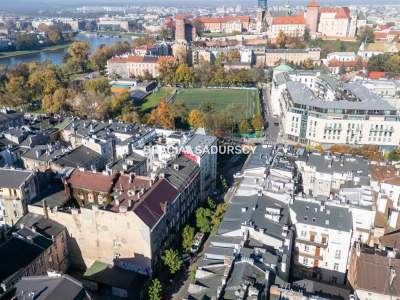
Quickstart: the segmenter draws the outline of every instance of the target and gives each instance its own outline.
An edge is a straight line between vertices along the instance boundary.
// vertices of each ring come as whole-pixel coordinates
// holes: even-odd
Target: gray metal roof
[[[325,204],[324,209],[321,209],[322,204],[317,203],[309,201],[295,200],[290,206],[291,210],[296,213],[296,219],[298,223],[301,223],[320,227],[333,229],[341,231],[350,232],[352,229],[352,214],[349,208],[336,206]]]
[[[370,173],[369,168],[368,161],[362,157],[358,156],[345,155],[326,153],[321,153],[314,152],[310,153],[307,159],[307,165],[314,167],[317,172],[327,174],[340,173],[342,174],[351,172],[354,176],[363,177],[368,177]]]
[[[33,172],[25,170],[14,169],[0,168],[0,187],[18,189],[29,177],[33,175]]]
[[[269,159],[272,153],[273,149],[272,147],[264,147],[260,145],[258,145],[250,155],[242,169],[243,170],[251,169],[256,168],[265,167],[267,162],[267,159]]]
[[[59,299],[60,297],[65,300],[72,300],[85,299],[86,292],[85,291],[82,284],[78,281],[70,276],[65,274],[60,276],[38,276],[24,277],[16,283],[15,288],[15,296],[19,299],[23,299],[31,293],[36,295],[35,298],[37,300],[44,300]]]
[[[378,96],[371,92],[363,86],[357,83],[352,83],[344,84],[344,88],[346,89],[359,99],[356,101],[345,100],[329,101],[323,101],[314,96],[312,91],[302,83],[293,81],[287,81],[287,89],[293,102],[299,105],[307,106],[310,108],[316,108],[334,110],[362,110],[393,111],[397,110],[391,105]]]

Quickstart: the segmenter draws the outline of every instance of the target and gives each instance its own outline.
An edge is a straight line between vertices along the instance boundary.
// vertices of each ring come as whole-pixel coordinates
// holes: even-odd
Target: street
[[[265,127],[265,137],[267,142],[272,143],[277,143],[279,139],[280,125],[280,119],[273,116],[272,113],[271,105],[270,100],[270,84],[268,84],[263,87],[262,92],[261,106],[262,106],[263,117],[265,121],[266,126]]]

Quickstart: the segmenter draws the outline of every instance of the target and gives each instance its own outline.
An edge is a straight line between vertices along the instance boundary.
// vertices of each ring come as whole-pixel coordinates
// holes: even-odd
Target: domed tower
[[[318,29],[319,12],[320,6],[316,1],[317,0],[310,0],[310,1],[307,6],[306,17],[306,24],[310,31],[311,36],[315,36]]]

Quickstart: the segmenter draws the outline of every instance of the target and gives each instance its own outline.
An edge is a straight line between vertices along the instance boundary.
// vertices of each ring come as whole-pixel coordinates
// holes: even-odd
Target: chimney
[[[135,177],[135,174],[134,173],[130,173],[129,176],[129,183],[132,183]]]
[[[393,283],[396,276],[396,271],[394,267],[392,266],[390,266],[390,276],[389,280],[390,286],[393,286]]]
[[[47,204],[45,200],[42,200],[42,205],[45,218],[48,219],[48,215]]]

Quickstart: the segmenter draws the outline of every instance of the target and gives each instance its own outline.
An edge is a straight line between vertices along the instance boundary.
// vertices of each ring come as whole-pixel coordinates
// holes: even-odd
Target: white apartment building
[[[398,146],[400,142],[400,122],[398,111],[386,101],[357,82],[344,83],[331,76],[321,75],[316,72],[307,78],[307,82],[300,82],[303,77],[289,72],[285,75],[281,73],[274,76],[271,93],[271,101],[274,114],[281,116],[284,136],[289,140],[304,144],[328,146],[335,144],[362,145],[377,145],[384,149],[391,149]]]
[[[327,61],[329,62],[333,60],[339,61],[340,62],[344,62],[355,61],[357,57],[356,53],[352,52],[332,52],[327,55]]]
[[[368,161],[361,157],[348,155],[337,155],[329,153],[324,153],[314,152],[309,154],[308,154],[306,158],[295,160],[299,170],[302,175],[303,190],[305,194],[312,196],[321,196],[328,197],[333,193],[338,193],[344,184],[351,182],[361,186],[369,186],[370,181],[369,176]]]
[[[357,27],[357,15],[351,13],[349,8],[345,7],[321,7],[320,10],[318,29],[319,33],[324,36],[337,37],[354,37],[356,33]]]
[[[200,197],[201,201],[206,201],[207,197],[211,195],[214,191],[216,187],[217,175],[217,153],[216,149],[217,145],[217,137],[200,134],[195,134],[187,143],[181,153],[186,157],[198,164],[200,168]]]
[[[309,278],[333,284],[343,284],[345,283],[352,233],[352,218],[350,210],[348,208],[331,205],[316,201],[309,200],[307,201],[296,199],[289,206],[291,220],[295,226],[296,232],[294,260],[294,269],[293,276],[300,279]]]

